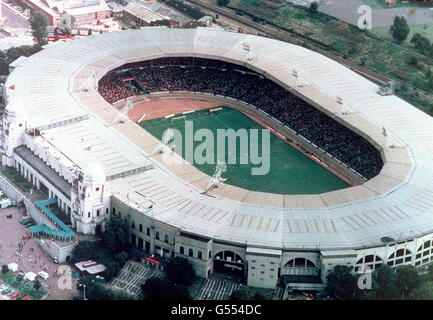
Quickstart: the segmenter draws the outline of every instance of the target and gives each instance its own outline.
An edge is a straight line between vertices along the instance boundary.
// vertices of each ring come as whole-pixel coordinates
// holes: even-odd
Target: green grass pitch
[[[247,164],[239,164],[239,139],[237,143],[237,164],[227,164],[227,170],[221,176],[228,179],[224,183],[255,191],[282,194],[317,194],[349,187],[348,184],[276,136],[271,133],[270,138],[270,171],[265,175],[251,175],[251,169],[261,165]],[[170,118],[159,118],[140,122],[141,126],[156,138],[161,139],[166,128],[178,129],[184,138],[185,126],[185,120],[193,120],[194,131],[203,128],[210,129],[216,137],[217,129],[227,129],[231,128],[236,131],[242,128],[249,129],[259,129],[259,144],[262,140],[260,132],[264,128],[245,115],[238,111],[224,106],[222,110],[208,113],[206,109],[187,114],[185,119],[179,119],[173,122]],[[215,164],[192,164],[207,175],[212,176],[215,170]],[[185,159],[185,141],[182,141],[182,155]],[[193,141],[194,149],[204,141]],[[228,143],[226,139],[226,164],[228,153],[234,150],[228,150]],[[217,145],[215,138],[214,149],[216,154]],[[261,155],[261,145],[258,146],[259,154]],[[214,157],[216,163],[217,158],[215,153]]]

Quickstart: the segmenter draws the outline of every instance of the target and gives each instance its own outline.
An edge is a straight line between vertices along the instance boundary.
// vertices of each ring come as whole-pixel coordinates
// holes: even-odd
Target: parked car
[[[12,290],[11,288],[8,288],[4,290],[0,293],[3,295],[6,295],[10,293]]]
[[[22,300],[29,300],[31,299],[27,296],[25,296],[20,299]]]
[[[11,299],[14,299],[22,293],[19,291],[17,291],[15,292],[11,295],[10,296]]]
[[[22,293],[16,297],[16,300],[20,300],[26,295]]]
[[[2,284],[0,286],[0,292],[2,292],[10,287],[6,286],[8,285]]]

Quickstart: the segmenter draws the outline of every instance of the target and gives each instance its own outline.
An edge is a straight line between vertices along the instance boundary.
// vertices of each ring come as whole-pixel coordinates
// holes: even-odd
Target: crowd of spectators
[[[287,126],[363,176],[368,179],[377,175],[383,166],[383,162],[379,152],[366,140],[327,115],[278,85],[259,74],[244,67],[221,61],[196,58],[182,58],[164,58],[125,65],[107,74],[99,83],[99,91],[106,100],[111,103],[138,93],[183,91],[208,93],[237,99],[259,108],[278,119]],[[135,83],[123,80],[133,78]]]

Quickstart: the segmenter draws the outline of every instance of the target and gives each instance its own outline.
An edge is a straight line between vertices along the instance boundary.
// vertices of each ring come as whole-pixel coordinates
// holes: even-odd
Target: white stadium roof
[[[387,236],[399,241],[433,232],[433,118],[395,96],[380,96],[376,85],[336,62],[307,49],[275,40],[244,34],[232,33],[210,28],[186,29],[168,29],[161,26],[92,36],[70,42],[50,45],[25,61],[9,76],[5,88],[15,85],[15,90],[6,89],[9,100],[19,99],[19,106],[29,114],[28,125],[37,127],[87,114],[88,119],[69,125],[41,131],[42,135],[81,168],[90,160],[99,162],[107,176],[126,170],[153,164],[153,169],[109,182],[115,197],[129,205],[143,210],[153,203],[153,215],[155,219],[179,227],[185,231],[243,244],[273,248],[335,249],[365,247],[383,245],[381,238]],[[191,56],[220,59],[244,65],[265,75],[293,92],[306,98],[323,111],[336,115],[336,120],[344,123],[379,147],[385,158],[385,164],[380,174],[362,185],[318,195],[276,195],[254,192],[226,185],[215,191],[215,197],[201,195],[209,178],[191,166],[167,167],[159,161],[160,157],[146,158],[158,142],[133,122],[118,123],[119,112],[102,98],[91,86],[93,73],[99,79],[110,70],[129,62],[158,58],[164,56]],[[343,99],[344,105],[336,103],[337,95]],[[291,75],[294,69],[298,71],[299,79]],[[389,136],[384,138],[382,130],[384,126]],[[297,87],[300,77],[304,85]]]

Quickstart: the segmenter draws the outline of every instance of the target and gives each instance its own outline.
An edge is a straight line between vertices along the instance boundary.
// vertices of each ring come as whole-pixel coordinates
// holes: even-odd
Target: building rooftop
[[[148,23],[151,23],[157,21],[170,20],[170,18],[154,11],[146,6],[142,4],[134,2],[130,2],[124,9],[125,12],[127,12]]]

